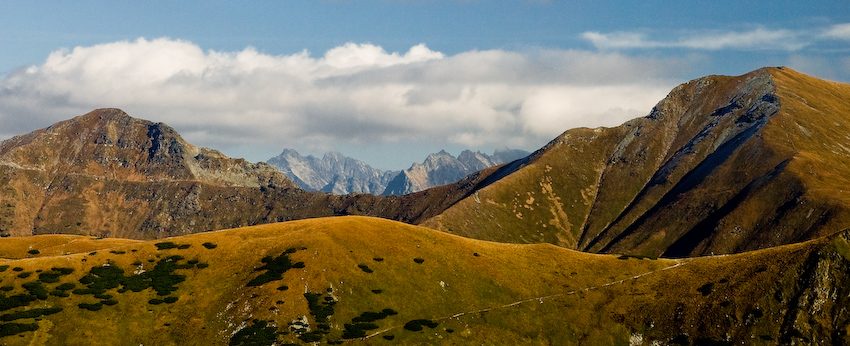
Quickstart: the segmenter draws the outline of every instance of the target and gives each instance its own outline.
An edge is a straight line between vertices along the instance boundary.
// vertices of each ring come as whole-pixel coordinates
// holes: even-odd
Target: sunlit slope
[[[819,80],[784,68],[765,68],[737,77],[709,76],[678,86],[644,118],[636,119],[614,128],[571,129],[532,156],[522,169],[461,201],[423,225],[473,238],[524,243],[547,242],[584,251],[673,256],[687,256],[738,252],[798,242],[842,229],[848,225],[848,204],[839,198],[823,198],[839,194],[849,173],[842,147],[847,140],[848,86]],[[833,179],[816,178],[821,174],[837,177]],[[804,107],[799,99],[806,98],[808,106]]]
[[[840,237],[727,257],[667,260],[581,253],[547,245],[513,245],[471,240],[393,221],[358,216],[298,221],[191,235],[154,242],[133,242],[91,252],[3,261],[0,289],[0,342],[11,345],[80,345],[84,344],[145,345],[252,345],[328,343],[406,345],[423,344],[606,345],[649,344],[653,341],[777,343],[769,340],[845,340],[849,243]],[[39,236],[27,238],[36,246],[58,247]],[[69,244],[82,238],[68,237]]]

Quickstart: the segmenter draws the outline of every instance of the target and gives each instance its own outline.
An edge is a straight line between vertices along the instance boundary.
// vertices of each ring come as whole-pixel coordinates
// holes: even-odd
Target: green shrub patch
[[[67,275],[73,272],[73,268],[52,268],[50,271],[46,272],[39,273],[39,277],[38,281],[45,283],[55,283],[59,282],[59,278],[62,276]]]
[[[279,335],[283,335],[285,333],[280,332],[274,327],[269,325],[268,321],[258,320],[252,320],[253,324],[244,328],[233,334],[229,343],[230,346],[249,346],[272,345],[277,342]]]
[[[0,272],[3,272],[7,270],[10,266],[8,265],[0,265]]]
[[[77,286],[73,283],[69,283],[63,283],[55,287],[56,290],[65,291],[71,290],[75,288]]]
[[[157,250],[164,250],[169,249],[176,248],[179,246],[173,242],[169,241],[165,242],[161,242],[153,244],[157,247]]]
[[[320,330],[316,330],[318,331],[313,331],[304,333],[298,336],[298,339],[304,342],[309,343],[317,342],[321,341],[324,336],[328,332]]]
[[[123,293],[128,291],[139,292],[149,288],[153,289],[160,296],[166,296],[177,290],[176,285],[184,281],[187,276],[175,274],[175,270],[195,268],[194,264],[180,263],[184,258],[178,255],[173,255],[159,260],[153,269],[137,274],[125,276],[123,269],[108,264],[100,267],[93,267],[90,272],[78,281],[87,288],[74,289],[72,293],[80,295],[94,295],[97,299],[110,300],[113,296],[105,294],[107,290],[116,289],[118,293]],[[57,287],[57,291],[73,290],[73,284],[64,284]]]
[[[437,327],[438,323],[430,320],[424,319],[415,319],[417,320],[412,320],[408,322],[404,325],[404,329],[411,331],[419,331],[423,330],[423,326],[426,326],[432,329]]]
[[[100,303],[93,303],[95,304],[87,303],[83,303],[77,304],[79,308],[88,310],[93,311],[98,311],[102,309],[103,304],[99,302]]]
[[[289,250],[276,257],[267,256],[260,261],[265,264],[254,271],[266,271],[247,283],[247,286],[251,287],[255,286],[259,286],[272,281],[281,280],[283,273],[293,268],[304,268],[304,263],[302,262],[292,263],[288,256]]]
[[[0,320],[8,322],[9,321],[13,321],[18,319],[33,318],[37,318],[43,316],[51,315],[62,311],[62,308],[38,308],[11,313],[0,315]]]
[[[208,249],[213,249],[217,247],[217,244],[215,244],[210,242],[206,242],[202,244],[202,246]]]
[[[323,294],[319,293],[312,293],[308,292],[303,295],[307,300],[310,314],[313,315],[317,324],[326,323],[329,317],[334,314],[334,305],[336,305],[336,301],[332,298],[329,300],[320,300]]]
[[[358,316],[352,319],[352,322],[357,323],[365,323],[377,321],[385,318],[390,315],[394,315],[398,313],[391,309],[385,309],[380,312],[365,312]],[[386,312],[390,312],[389,314]]]
[[[356,323],[352,324],[344,324],[344,330],[342,336],[343,339],[349,339],[362,338],[367,336],[366,331],[371,330],[377,329],[380,327],[378,325],[371,323]]]
[[[26,290],[33,296],[40,300],[47,300],[49,293],[45,286],[41,282],[35,281],[37,282],[29,282],[22,285],[22,287]]]
[[[368,267],[367,265],[363,264],[359,264],[358,267],[359,268],[365,272],[368,273],[373,273],[373,270]]]
[[[10,323],[0,324],[0,337],[9,336],[19,334],[30,331],[34,331],[38,329],[38,324],[32,323],[33,324]]]
[[[708,295],[713,291],[714,283],[707,283],[696,289],[704,296],[706,296]]]
[[[0,311],[4,311],[20,307],[26,306],[30,304],[30,302],[34,301],[38,298],[36,296],[29,294],[20,294],[7,297],[0,295]]]
[[[40,251],[36,249],[31,249],[33,250],[29,250],[28,253],[32,255],[37,255],[41,252]]]
[[[422,258],[414,258],[414,262],[418,264],[420,264],[424,262],[425,260]]]
[[[53,291],[51,291],[50,294],[51,295],[59,297],[69,297],[70,295],[67,291],[55,290]]]

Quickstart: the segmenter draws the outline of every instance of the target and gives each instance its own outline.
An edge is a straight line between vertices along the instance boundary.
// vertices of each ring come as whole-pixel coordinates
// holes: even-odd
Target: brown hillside
[[[732,253],[801,241],[848,227],[850,206],[843,191],[849,173],[847,151],[850,132],[850,86],[811,78],[786,68],[764,68],[739,77],[709,76],[678,86],[644,118],[632,120],[619,127],[569,130],[535,154],[524,168],[465,199],[423,225],[474,238],[522,243],[547,242],[583,251],[678,256]]]
[[[337,196],[303,191],[274,168],[263,163],[250,163],[242,159],[232,159],[214,150],[196,147],[186,142],[168,125],[133,118],[118,109],[100,109],[0,143],[0,235],[71,234],[147,239],[289,220],[348,214],[371,215],[415,223],[438,214],[477,187],[494,169],[474,174],[457,183],[406,196],[385,198],[368,195]]]

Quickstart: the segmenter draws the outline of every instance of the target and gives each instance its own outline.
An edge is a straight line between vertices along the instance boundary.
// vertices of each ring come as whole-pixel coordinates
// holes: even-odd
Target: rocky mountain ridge
[[[455,157],[443,150],[427,157],[423,163],[415,163],[408,169],[401,171],[387,171],[376,169],[361,161],[343,155],[337,152],[328,152],[320,159],[311,155],[304,157],[292,149],[285,149],[281,154],[265,162],[277,168],[304,190],[317,191],[335,194],[368,193],[375,195],[403,195],[442,185],[453,183],[472,173],[494,166],[517,160],[528,155],[526,151],[515,149],[496,150],[493,155],[465,150]]]
[[[398,171],[386,171],[374,168],[363,162],[343,155],[338,152],[328,152],[320,159],[310,155],[304,157],[292,149],[285,149],[281,154],[265,161],[285,174],[288,178],[305,190],[325,192],[335,194],[366,193],[378,195],[384,191],[388,182],[400,172]]]
[[[530,153],[517,149],[496,150],[492,156],[477,151],[465,150],[455,157],[443,150],[435,154],[431,154],[421,163],[415,163],[409,168],[401,172],[390,181],[382,195],[402,195],[425,190],[430,188],[455,182],[474,172],[520,159],[528,155]]]

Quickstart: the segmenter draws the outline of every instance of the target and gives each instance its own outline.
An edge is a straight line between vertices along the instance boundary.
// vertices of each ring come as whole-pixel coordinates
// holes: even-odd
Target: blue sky
[[[646,113],[675,85],[708,74],[738,75],[763,66],[784,65],[821,78],[850,82],[850,3],[843,1],[411,1],[202,1],[194,2],[148,1],[6,2],[0,5],[0,93],[0,140],[102,107],[119,107],[135,117],[168,123],[192,143],[221,150],[228,155],[261,162],[287,148],[315,154],[334,149],[382,168],[401,169],[443,148],[455,154],[466,148],[490,152],[499,146],[535,150],[565,130],[579,126],[613,126]]]

